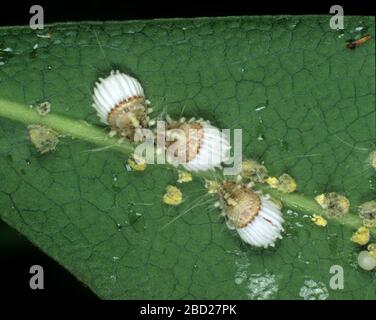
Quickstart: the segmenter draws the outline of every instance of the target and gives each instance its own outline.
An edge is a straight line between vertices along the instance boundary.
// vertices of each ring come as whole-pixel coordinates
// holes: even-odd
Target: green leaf
[[[4,118],[0,118],[0,217],[73,274],[102,298],[154,298],[257,299],[338,298],[376,299],[375,273],[360,270],[355,263],[359,247],[349,241],[353,228],[330,221],[326,228],[320,228],[311,223],[308,213],[316,209],[310,199],[321,192],[334,191],[348,195],[354,212],[360,203],[375,198],[373,169],[369,166],[368,157],[375,144],[375,46],[373,39],[351,51],[345,41],[359,35],[355,28],[361,26],[374,31],[375,22],[373,17],[345,17],[345,31],[330,30],[328,16],[279,17],[246,17],[101,23],[73,23],[50,25],[38,32],[22,27],[0,28],[0,49],[12,48],[12,52],[0,50],[0,111]],[[226,226],[213,205],[215,199],[206,194],[200,178],[182,186],[185,202],[178,208],[165,206],[161,201],[166,185],[176,183],[176,171],[150,165],[145,172],[127,172],[124,162],[130,149],[128,145],[97,149],[116,141],[96,139],[106,137],[91,105],[91,92],[94,81],[113,68],[132,73],[140,80],[157,113],[166,108],[171,115],[203,116],[222,128],[243,128],[243,156],[264,161],[271,174],[277,176],[285,172],[294,176],[298,184],[299,200],[308,211],[285,212],[286,224],[284,238],[274,249],[258,250],[246,245]],[[55,152],[40,155],[28,141],[26,124],[42,121],[65,134]],[[345,286],[344,290],[332,290],[329,286],[331,265],[340,265],[344,268]],[[43,121],[24,106],[48,100],[53,108]],[[290,204],[297,200],[294,195],[285,199]],[[167,226],[179,214],[183,216]]]

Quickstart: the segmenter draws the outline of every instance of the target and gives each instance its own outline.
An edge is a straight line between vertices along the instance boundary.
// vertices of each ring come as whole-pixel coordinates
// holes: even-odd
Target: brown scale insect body
[[[121,102],[114,108],[111,111],[108,115],[108,122],[112,130],[116,131],[120,136],[125,137],[133,141],[134,140],[135,132],[137,128],[144,128],[148,127],[147,107],[145,101],[143,97],[132,97],[127,100],[122,102]]]
[[[193,160],[197,155],[200,151],[201,146],[204,135],[203,127],[200,123],[196,122],[188,123],[183,123],[175,122],[168,125],[167,130],[171,133],[177,133],[177,135],[184,135],[186,145],[185,162],[189,162]],[[168,147],[180,139],[178,137],[172,141],[166,141],[166,147]],[[176,157],[178,156],[177,152],[176,150],[174,156]]]
[[[241,228],[245,227],[252,222],[257,215],[261,207],[261,200],[259,196],[253,191],[249,189],[244,186],[231,181],[226,181],[219,187],[218,192],[220,198],[220,202],[228,219],[232,224],[236,228]]]

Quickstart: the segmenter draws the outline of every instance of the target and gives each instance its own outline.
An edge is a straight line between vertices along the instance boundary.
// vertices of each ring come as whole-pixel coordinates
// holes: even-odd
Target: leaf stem
[[[264,193],[266,193],[275,198],[281,201],[285,207],[295,211],[303,212],[311,215],[315,214],[323,216],[329,220],[345,225],[352,229],[356,229],[363,225],[363,221],[357,214],[350,212],[343,217],[338,218],[332,217],[328,214],[326,210],[321,207],[314,199],[310,198],[298,193],[283,193],[277,190],[264,185],[257,185],[256,188]],[[376,231],[373,227],[370,230],[373,236],[376,236]]]
[[[63,135],[82,140],[99,146],[100,147],[107,147],[121,152],[127,154],[132,154],[134,147],[129,141],[123,141],[120,143],[118,138],[110,137],[104,129],[90,124],[85,121],[74,119],[61,115],[51,113],[46,116],[40,116],[35,109],[27,107],[19,103],[0,98],[0,116],[29,125],[30,124],[37,124],[45,126],[58,132]]]
[[[106,130],[90,124],[85,121],[74,119],[61,115],[51,113],[46,116],[41,116],[34,109],[26,107],[25,105],[0,98],[0,116],[29,125],[30,124],[39,124],[50,128],[65,136],[69,136],[75,138],[103,147],[118,151],[127,155],[131,155],[134,151],[135,145],[125,140],[121,140],[115,137],[110,137]],[[313,200],[301,194],[295,193],[286,194],[264,185],[257,185],[256,188],[266,193],[279,200],[288,208],[309,214],[317,214],[322,215],[328,218],[332,221],[336,221],[349,227],[355,229],[362,225],[362,221],[360,217],[354,214],[349,214],[342,218],[330,218],[325,211]],[[219,172],[197,172],[192,174],[195,176],[206,179],[225,179]],[[375,230],[371,230],[375,236]]]

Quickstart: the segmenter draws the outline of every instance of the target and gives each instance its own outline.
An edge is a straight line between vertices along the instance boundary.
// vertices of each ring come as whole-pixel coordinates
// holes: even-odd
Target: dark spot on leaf
[[[112,186],[112,190],[116,192],[120,192],[121,190],[122,189],[118,186],[114,184]]]
[[[132,210],[128,214],[128,221],[129,223],[133,228],[136,232],[140,232],[145,230],[145,219],[141,213],[137,212],[136,212]]]
[[[281,146],[284,151],[288,151],[289,150],[289,146],[288,142],[284,139],[279,139],[280,146]]]
[[[34,50],[34,49],[29,53],[29,57],[32,59],[35,59],[37,56],[37,50]]]

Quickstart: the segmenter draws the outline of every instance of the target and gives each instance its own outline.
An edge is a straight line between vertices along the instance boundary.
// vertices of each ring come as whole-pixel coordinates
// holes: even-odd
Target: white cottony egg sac
[[[231,229],[235,229],[243,241],[253,246],[266,248],[270,247],[274,247],[277,240],[282,238],[281,234],[284,230],[282,226],[284,220],[278,206],[266,197],[258,194],[243,184],[232,181],[226,181],[219,187],[218,192],[220,199],[220,204],[224,214],[227,219],[227,224]]]
[[[133,139],[136,128],[145,128],[148,124],[147,108],[143,89],[138,80],[126,74],[116,71],[111,71],[110,75],[104,79],[100,78],[96,84],[94,90],[93,98],[94,102],[93,106],[96,110],[101,121],[109,126],[121,136],[127,137]]]
[[[221,163],[227,161],[229,158],[231,146],[226,135],[222,133],[219,129],[213,126],[207,121],[201,120],[192,120],[185,122],[173,121],[168,124],[166,135],[167,139],[166,143],[167,149],[166,155],[168,162],[176,165],[180,164],[188,171],[202,171],[211,170],[217,168],[221,168]],[[182,155],[176,148],[168,148],[180,143],[179,150],[184,151]]]
[[[150,119],[148,114],[152,109],[147,107],[149,101],[145,99],[144,91],[140,83],[134,78],[118,71],[111,71],[110,75],[105,78],[99,78],[95,85],[93,97],[94,102],[93,106],[96,110],[101,121],[110,126],[112,132],[136,142],[142,141],[143,137],[138,135],[139,129],[145,129],[151,127],[155,123],[155,119]],[[226,134],[222,133],[222,131],[209,123],[209,121],[192,119],[188,121],[183,118],[178,121],[173,121],[167,118],[167,130],[164,134],[166,138],[166,157],[168,162],[175,165],[182,165],[187,171],[203,171],[221,168],[221,164],[229,160],[231,147]]]
[[[236,229],[241,238],[246,242],[254,246],[267,248],[269,246],[273,247],[277,239],[282,239],[281,232],[283,231],[282,224],[284,221],[281,215],[279,208],[273,203],[265,197],[261,197],[261,207],[258,215],[245,227]]]

